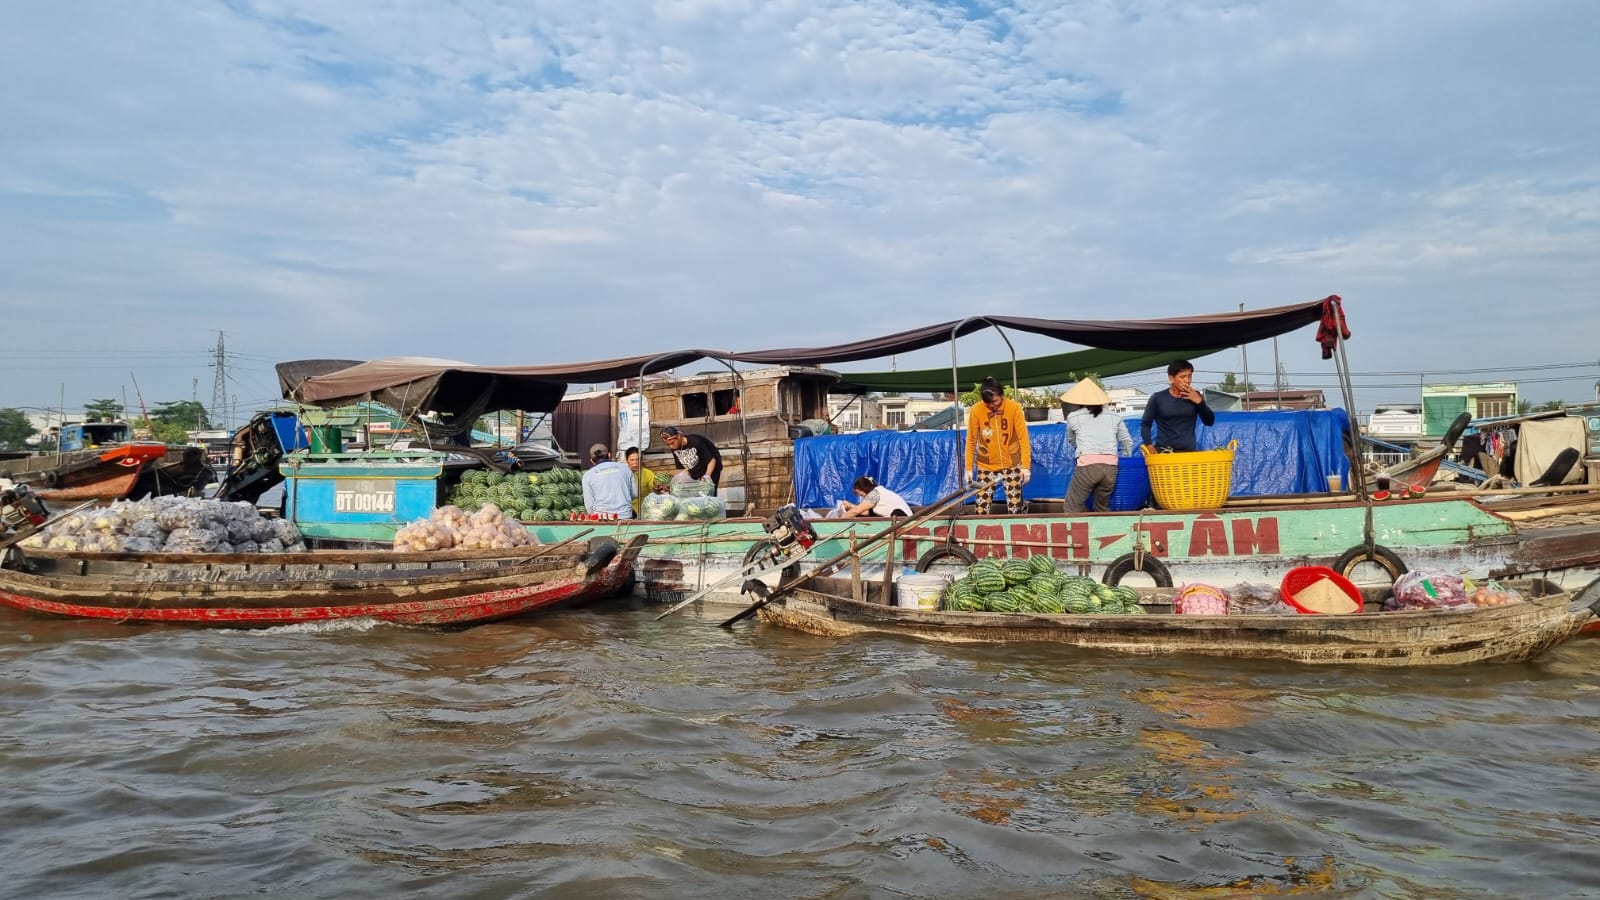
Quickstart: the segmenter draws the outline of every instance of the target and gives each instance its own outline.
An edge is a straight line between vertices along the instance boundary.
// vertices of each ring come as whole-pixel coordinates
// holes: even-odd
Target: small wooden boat
[[[317,551],[275,554],[230,554],[10,552],[0,570],[0,603],[35,613],[122,622],[171,623],[233,627],[257,627],[363,618],[413,625],[467,625],[511,617],[541,609],[578,604],[621,593],[631,587],[634,563],[647,538],[638,536],[622,549],[610,538],[596,538],[584,546],[406,553],[387,551]]]
[[[1426,666],[1528,661],[1577,634],[1582,625],[1600,610],[1600,579],[1578,592],[1561,592],[1547,581],[1514,582],[1526,601],[1493,608],[1362,613],[1346,615],[1175,615],[1156,589],[1143,589],[1148,615],[1044,615],[1013,613],[927,611],[886,605],[880,584],[861,584],[865,601],[852,600],[850,579],[815,579],[760,608],[760,621],[823,636],[890,634],[946,643],[1046,642],[1139,655],[1188,654],[1320,664],[1353,664],[1387,666]]]

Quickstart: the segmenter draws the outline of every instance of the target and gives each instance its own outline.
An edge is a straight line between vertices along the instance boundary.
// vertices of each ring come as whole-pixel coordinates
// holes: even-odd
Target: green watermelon
[[[1056,566],[1054,560],[1048,556],[1041,553],[1033,555],[1027,560],[1032,570],[1035,575],[1050,575],[1056,573]]]
[[[1035,574],[1027,562],[1020,560],[1009,560],[1001,565],[1002,574],[1008,586],[1025,583]]]
[[[977,593],[983,595],[993,594],[1004,590],[1007,583],[999,565],[988,560],[977,563],[971,567],[967,576],[972,582]]]

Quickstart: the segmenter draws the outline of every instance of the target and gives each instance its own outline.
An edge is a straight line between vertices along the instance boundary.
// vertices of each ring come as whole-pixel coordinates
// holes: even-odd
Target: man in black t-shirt
[[[717,494],[723,469],[720,451],[710,440],[700,434],[684,433],[676,426],[668,425],[661,430],[663,442],[673,454],[678,469],[685,470],[690,478],[710,481],[712,485],[712,496]]]
[[[1216,422],[1214,412],[1206,405],[1203,395],[1192,386],[1193,365],[1185,360],[1177,360],[1168,366],[1169,389],[1152,395],[1148,398],[1141,421],[1141,443],[1158,449],[1179,452],[1197,451],[1196,434],[1196,419],[1210,427]],[[1155,425],[1155,436],[1152,440],[1152,425]]]

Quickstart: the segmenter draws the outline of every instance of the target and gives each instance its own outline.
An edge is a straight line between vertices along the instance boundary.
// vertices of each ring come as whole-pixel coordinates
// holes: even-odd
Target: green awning
[[[1183,359],[1194,360],[1228,348],[1214,348],[1147,352],[1092,349],[1016,360],[1016,388],[1027,388],[1062,385],[1077,381],[1089,374],[1104,378],[1165,367],[1173,361]],[[833,393],[897,392],[904,393],[961,391],[969,390],[987,375],[993,375],[1007,385],[1012,382],[1012,362],[1004,361],[959,366],[953,386],[951,368],[871,372],[842,372]]]

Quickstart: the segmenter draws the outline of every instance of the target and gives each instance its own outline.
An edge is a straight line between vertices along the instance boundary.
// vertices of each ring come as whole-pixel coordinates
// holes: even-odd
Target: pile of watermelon
[[[479,469],[468,470],[462,474],[461,481],[450,493],[447,502],[467,511],[476,511],[488,503],[500,507],[507,516],[522,521],[542,521],[567,520],[572,512],[585,512],[580,473],[575,469],[554,468],[545,472],[523,473],[508,473]]]
[[[965,575],[951,583],[941,598],[941,609],[951,611],[1016,612],[1039,614],[1144,614],[1137,592],[1128,587],[1104,585],[1088,577],[1061,574],[1049,557],[1037,555],[1024,560],[981,560],[970,567]]]

